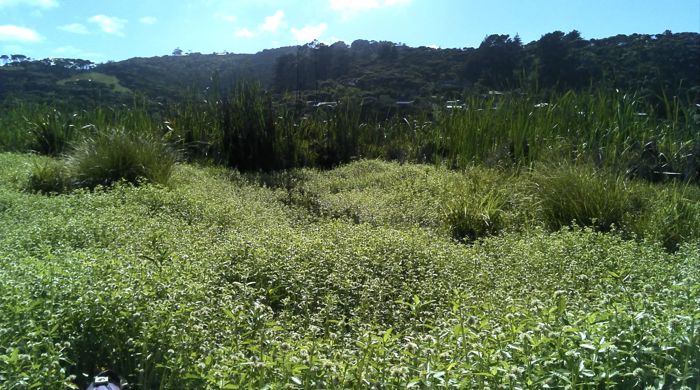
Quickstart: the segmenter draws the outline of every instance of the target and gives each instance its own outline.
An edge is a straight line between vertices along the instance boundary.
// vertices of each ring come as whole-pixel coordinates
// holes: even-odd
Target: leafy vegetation
[[[0,383],[7,388],[78,388],[104,367],[118,370],[138,389],[329,388],[697,388],[700,384],[700,115],[697,104],[697,34],[633,35],[586,41],[576,31],[551,33],[525,46],[517,36],[491,35],[477,49],[439,50],[368,41],[276,49],[252,55],[188,55],[100,64],[64,59],[30,61],[18,55],[0,69],[0,93],[4,99],[0,133]]]
[[[31,162],[44,157],[0,153],[0,312],[0,375],[4,384],[18,388],[74,386],[105,365],[119,370],[138,388],[330,387],[335,388],[396,387],[533,387],[626,388],[697,387],[700,327],[700,237],[685,237],[673,254],[652,240],[626,240],[622,235],[577,228],[546,232],[538,213],[502,221],[519,221],[521,228],[463,245],[453,240],[443,201],[463,202],[476,189],[490,189],[508,200],[487,206],[512,213],[540,203],[529,194],[543,172],[513,176],[495,169],[477,168],[461,172],[428,166],[362,160],[327,172],[307,169],[288,173],[247,175],[215,167],[176,166],[170,187],[118,183],[110,189],[80,190],[52,198],[22,191],[31,175]],[[669,198],[695,200],[674,214],[681,217],[697,204],[697,188],[637,183],[619,190],[648,191],[651,211],[662,205],[673,208]],[[666,222],[648,217],[642,230],[654,231]],[[675,220],[677,226],[699,220],[697,214]],[[353,201],[359,217],[341,215]]]

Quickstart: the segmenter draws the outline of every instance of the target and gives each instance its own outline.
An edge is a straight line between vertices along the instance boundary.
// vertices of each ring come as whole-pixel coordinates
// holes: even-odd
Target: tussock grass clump
[[[556,230],[573,224],[581,226],[588,226],[600,231],[609,231],[615,227],[624,227],[628,221],[627,216],[638,208],[636,199],[626,186],[623,179],[592,168],[563,165],[565,166],[546,168],[541,166],[533,176],[533,181],[543,222],[550,230]]]
[[[165,143],[151,135],[134,133],[121,129],[115,129],[103,132],[99,132],[86,138],[78,144],[67,160],[75,184],[80,187],[94,187],[98,185],[109,185],[122,179],[136,185],[141,178],[154,183],[167,184],[172,173],[174,165],[177,161],[177,154]]]
[[[70,144],[77,137],[78,133],[70,117],[66,117],[59,111],[54,109],[35,122],[28,122],[29,127],[30,145],[31,150],[41,154],[55,156],[64,153],[68,148]]]
[[[499,170],[473,167],[461,173],[459,178],[448,183],[445,188],[443,212],[443,222],[453,239],[464,242],[471,242],[481,238],[499,234],[505,230],[514,228],[522,221],[518,221],[521,211],[514,207],[518,202],[517,198],[526,195],[517,189],[518,183]]]
[[[635,221],[634,232],[640,237],[661,243],[669,251],[674,252],[678,250],[682,243],[700,239],[700,189],[691,185],[675,183],[661,187],[657,186],[650,186],[640,190],[646,195],[647,201],[644,208]]]
[[[472,241],[482,237],[498,234],[506,227],[507,219],[505,208],[507,207],[507,196],[501,191],[492,188],[477,192],[473,191],[465,194],[450,201],[446,206],[445,219],[453,238],[462,241]]]
[[[59,194],[64,192],[70,188],[70,173],[64,161],[60,160],[46,159],[47,160],[35,161],[32,165],[31,174],[27,183],[27,188],[32,191],[47,194]]]

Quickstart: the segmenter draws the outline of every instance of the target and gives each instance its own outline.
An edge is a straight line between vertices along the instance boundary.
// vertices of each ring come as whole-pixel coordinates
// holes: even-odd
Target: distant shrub
[[[140,179],[155,183],[166,184],[169,180],[178,157],[176,152],[164,142],[150,135],[131,133],[123,129],[114,129],[109,131],[99,132],[85,139],[77,145],[75,149],[69,157],[68,162],[74,182],[79,187],[93,187],[99,185],[109,185],[117,181],[122,180],[136,184]]]
[[[635,204],[635,199],[627,189],[622,179],[587,167],[564,166],[551,168],[540,168],[533,178],[542,219],[546,226],[553,231],[572,224],[591,227],[600,231],[610,231],[614,226],[619,227],[625,226],[630,212],[638,208]]]
[[[59,160],[52,160],[49,159],[33,163],[27,187],[31,191],[47,194],[56,193],[64,193],[70,186],[69,172],[64,162]]]

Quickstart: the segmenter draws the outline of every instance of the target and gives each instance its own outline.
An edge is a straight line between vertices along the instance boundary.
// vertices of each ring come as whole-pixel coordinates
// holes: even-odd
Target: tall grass
[[[137,132],[130,132],[124,129],[112,129],[108,130],[95,130],[80,141],[61,159],[53,159],[42,157],[34,160],[26,188],[31,191],[47,194],[59,194],[75,188],[93,188],[99,185],[108,186],[120,181],[124,181],[134,184],[145,182],[167,185],[169,181],[179,154],[169,144],[159,137]]]
[[[574,224],[582,226],[589,226],[601,231],[608,231],[616,227],[621,228],[627,224],[629,215],[640,210],[639,203],[626,187],[625,183],[621,178],[588,168],[568,166],[563,167],[541,168],[534,174],[533,180],[541,211],[543,220],[548,228],[555,230]]]
[[[172,173],[174,165],[177,160],[177,155],[169,145],[147,134],[135,133],[122,129],[113,129],[108,131],[102,131],[85,138],[75,149],[67,159],[67,163],[76,185],[80,187],[94,187],[98,185],[110,185],[118,181],[123,180],[136,184],[141,179],[156,183],[167,184]]]
[[[73,116],[64,117],[62,113],[54,109],[45,115],[36,122],[28,122],[29,130],[30,146],[31,150],[46,155],[58,155],[64,153],[68,148],[70,143],[73,142],[77,134],[73,120]]]
[[[63,140],[83,138],[85,127],[138,129],[142,133],[162,136],[179,146],[190,160],[208,160],[245,170],[271,170],[305,166],[330,167],[359,158],[380,158],[407,161],[439,163],[462,169],[478,162],[494,166],[527,166],[535,162],[561,161],[594,165],[652,180],[676,178],[696,181],[700,138],[700,123],[697,119],[697,110],[688,99],[664,97],[662,105],[654,105],[638,95],[613,91],[569,92],[544,98],[531,95],[466,96],[464,109],[448,110],[435,101],[433,112],[404,117],[373,119],[364,114],[362,104],[349,98],[342,99],[337,106],[299,112],[279,105],[258,84],[241,82],[228,89],[216,88],[205,96],[194,95],[187,101],[165,107],[160,112],[149,112],[143,102],[135,101],[133,106],[116,108],[103,107],[75,113],[60,113],[45,107],[22,106],[8,113],[1,123],[11,129],[0,136],[0,147],[4,150],[28,150],[41,139],[55,139],[56,147],[33,148],[42,153],[53,154]]]
[[[536,161],[564,160],[568,161],[592,163],[596,165],[622,169],[638,159],[639,146],[654,140],[659,146],[660,152],[672,159],[678,168],[684,165],[684,157],[679,152],[685,143],[700,143],[699,124],[690,120],[691,104],[677,99],[669,102],[666,111],[683,112],[684,116],[656,112],[653,107],[635,95],[618,93],[580,93],[569,92],[543,101],[528,96],[512,96],[487,98],[473,97],[466,102],[467,109],[443,113],[439,121],[444,128],[435,134],[448,152],[448,160],[452,165],[463,166],[471,162],[486,162],[505,159],[526,164]]]

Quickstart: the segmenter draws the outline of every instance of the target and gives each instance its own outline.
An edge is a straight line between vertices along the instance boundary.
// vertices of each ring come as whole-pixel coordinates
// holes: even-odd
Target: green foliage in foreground
[[[27,188],[32,191],[44,193],[62,193],[74,188],[93,188],[99,185],[108,186],[122,180],[136,185],[143,181],[167,185],[178,157],[176,152],[165,142],[147,134],[136,134],[119,128],[107,131],[96,131],[79,142],[63,160],[39,159],[33,163],[32,172],[27,183]]]
[[[406,226],[419,226],[458,240],[470,242],[483,237],[508,232],[519,232],[534,227],[555,231],[571,225],[591,228],[598,231],[614,230],[628,237],[654,240],[672,251],[681,243],[700,239],[700,190],[695,186],[678,184],[656,185],[623,179],[608,172],[584,166],[558,165],[538,165],[516,172],[473,166],[461,172],[425,165],[389,163],[366,159],[325,172],[307,169],[260,177],[256,179],[285,192],[279,197],[283,202],[303,209],[318,217],[346,219],[355,222],[400,229]]]
[[[109,131],[98,132],[80,142],[69,156],[67,163],[73,174],[78,186],[91,188],[97,185],[109,185],[120,180],[135,183],[141,178],[154,183],[167,184],[177,159],[176,153],[164,142],[148,134],[140,134],[127,131],[123,129],[116,129]]]
[[[170,186],[116,184],[111,189],[79,190],[53,197],[23,192],[35,157],[0,153],[0,365],[0,382],[9,388],[59,388],[82,384],[83,373],[91,375],[100,367],[112,367],[125,374],[137,388],[366,388],[370,387],[517,388],[677,388],[698,386],[700,351],[700,241],[690,236],[674,254],[652,241],[624,240],[620,235],[577,228],[549,233],[537,227],[539,211],[520,211],[533,187],[525,175],[509,179],[513,189],[502,206],[506,220],[523,228],[465,245],[454,241],[440,225],[445,215],[442,201],[465,189],[486,187],[500,192],[498,171],[453,172],[431,167],[362,161],[329,172],[301,171],[264,180],[289,185],[270,187],[223,169],[178,166]],[[330,215],[350,200],[355,202],[356,218]],[[669,187],[640,187],[660,199],[679,190]],[[304,198],[321,213],[302,207]],[[379,206],[365,208],[374,196]],[[324,192],[319,183],[331,183]]]

